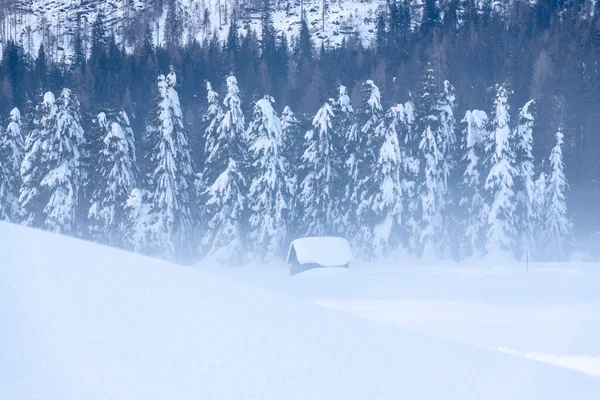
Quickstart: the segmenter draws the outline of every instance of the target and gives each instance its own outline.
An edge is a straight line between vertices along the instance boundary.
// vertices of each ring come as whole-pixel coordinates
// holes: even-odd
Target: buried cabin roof
[[[287,261],[289,263],[293,262],[293,250],[295,251],[296,257],[300,264],[318,264],[325,267],[332,267],[341,266],[354,261],[350,245],[346,239],[338,237],[307,237],[294,240],[291,244],[288,254]]]

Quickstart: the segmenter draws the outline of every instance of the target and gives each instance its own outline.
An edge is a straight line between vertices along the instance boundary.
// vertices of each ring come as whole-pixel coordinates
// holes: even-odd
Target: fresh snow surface
[[[293,249],[295,250],[297,259],[300,264],[318,264],[325,267],[338,267],[354,261],[350,245],[346,239],[337,237],[305,237],[293,241],[290,246],[288,254],[288,263]]]
[[[395,327],[376,324],[312,305],[305,300],[277,294],[210,274],[89,243],[15,225],[0,223],[0,344],[0,399],[87,399],[238,399],[329,399],[471,399],[475,400],[596,399],[600,396],[600,380],[587,375],[482,348],[426,336]],[[316,281],[338,285],[338,295],[358,287],[347,287],[350,280],[367,276],[346,274],[346,280],[306,274],[302,279],[287,278],[287,285],[303,285],[307,292]],[[394,281],[381,269],[382,275],[370,275],[370,283]],[[265,276],[278,277],[282,269],[264,268]],[[256,274],[258,269],[248,268],[248,274]],[[242,269],[227,269],[241,274]]]
[[[397,259],[392,262],[370,265],[357,264],[348,270],[334,269],[312,270],[289,279],[284,266],[266,267],[250,267],[239,270],[205,268],[223,276],[236,278],[271,291],[302,298],[320,305],[369,320],[443,339],[481,347],[570,369],[600,378],[600,343],[594,334],[600,327],[600,265],[593,263],[538,263],[527,266],[523,263],[508,264],[488,261],[472,261],[460,264],[446,263],[431,264],[407,259]],[[598,398],[587,393],[581,393],[581,398]]]

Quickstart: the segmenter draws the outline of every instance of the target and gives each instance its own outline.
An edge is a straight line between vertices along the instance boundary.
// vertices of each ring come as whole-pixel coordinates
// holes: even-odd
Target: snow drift
[[[251,399],[486,399],[570,399],[576,387],[580,398],[595,398],[600,391],[600,381],[579,374],[486,350],[431,338],[363,321],[312,305],[190,269],[81,241],[0,222],[0,397],[4,399]]]

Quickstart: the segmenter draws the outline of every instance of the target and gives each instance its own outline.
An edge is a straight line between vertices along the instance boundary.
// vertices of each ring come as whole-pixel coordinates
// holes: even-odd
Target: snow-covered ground
[[[489,349],[581,371],[600,378],[600,343],[595,334],[600,328],[600,264],[590,263],[550,264],[531,264],[528,271],[526,264],[502,265],[490,265],[483,263],[426,265],[411,260],[379,266],[359,266],[349,269],[334,269],[314,270],[289,279],[285,266],[244,268],[237,270],[207,268],[212,272],[235,279],[239,279],[268,290],[303,298],[319,305],[383,324],[392,325],[431,336]]]
[[[0,399],[328,399],[553,399],[597,399],[600,395],[600,380],[591,375],[476,346],[472,339],[452,340],[431,336],[436,330],[459,329],[461,322],[451,302],[464,302],[475,322],[485,320],[477,304],[501,309],[503,329],[510,325],[506,320],[525,320],[532,307],[565,307],[568,302],[576,309],[555,316],[582,330],[574,336],[591,345],[598,323],[592,309],[576,307],[578,301],[594,306],[594,274],[558,271],[526,273],[455,273],[442,269],[422,270],[390,268],[313,271],[289,278],[284,268],[211,269],[213,273],[169,264],[94,244],[0,222]],[[389,307],[394,318],[379,324],[349,315],[367,308]],[[494,344],[515,351],[522,351],[511,341]],[[570,328],[546,332],[557,339]],[[410,309],[410,299],[417,299],[414,308],[425,308],[425,313]],[[332,308],[343,308],[343,312],[312,304],[315,300]],[[367,319],[378,319],[373,312],[365,313]],[[448,314],[435,329],[436,319]],[[566,350],[576,349],[563,342]],[[231,277],[215,277],[214,272]]]

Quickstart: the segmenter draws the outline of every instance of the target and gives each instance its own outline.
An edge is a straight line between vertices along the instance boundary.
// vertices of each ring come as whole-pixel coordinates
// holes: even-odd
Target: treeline
[[[202,117],[203,155],[195,156],[180,104],[176,72],[159,76],[146,128],[137,143],[126,111],[102,111],[93,120],[89,132],[83,129],[79,102],[69,89],[63,89],[57,99],[48,91],[34,109],[29,109],[23,122],[17,108],[11,112],[11,121],[1,142],[0,208],[3,218],[52,231],[74,235],[160,257],[188,262],[204,257],[220,263],[239,265],[249,261],[268,261],[283,255],[291,238],[302,236],[338,235],[349,238],[360,258],[370,260],[406,253],[419,258],[444,260],[487,257],[522,258],[565,261],[569,258],[573,238],[565,198],[567,187],[562,156],[563,134],[559,125],[548,163],[536,162],[533,155],[534,99],[520,107],[516,121],[510,120],[510,83],[498,84],[490,113],[478,110],[467,111],[464,118],[456,118],[456,91],[448,80],[437,86],[433,70],[427,68],[420,80],[414,102],[398,103],[385,110],[379,89],[372,80],[365,81],[361,103],[356,111],[345,87],[340,84],[336,99],[325,101],[312,119],[304,120],[286,106],[279,117],[274,109],[271,95],[256,101],[246,120],[236,77],[229,75],[223,102],[207,82],[207,106]]]

